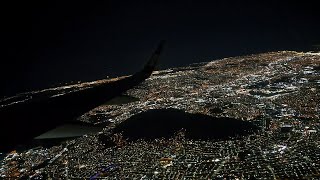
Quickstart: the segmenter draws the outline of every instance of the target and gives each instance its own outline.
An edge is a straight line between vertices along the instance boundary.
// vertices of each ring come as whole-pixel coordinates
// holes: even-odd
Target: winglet
[[[166,42],[165,40],[161,40],[157,48],[154,52],[151,57],[147,63],[144,68],[144,70],[149,71],[151,71],[152,72],[155,68],[157,64],[161,53],[162,53],[164,46]]]

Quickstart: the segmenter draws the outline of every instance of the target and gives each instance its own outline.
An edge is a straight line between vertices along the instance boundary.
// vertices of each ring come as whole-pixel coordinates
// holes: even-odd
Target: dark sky
[[[27,1],[23,2],[15,1],[1,5],[1,75],[1,89],[0,96],[14,94],[18,92],[55,86],[73,81],[89,81],[112,76],[132,74],[141,68],[162,38],[168,41],[160,63],[160,68],[181,66],[197,62],[209,61],[218,58],[277,50],[292,49],[309,49],[311,45],[320,43],[320,28],[316,5],[302,1],[298,3],[291,1],[284,2],[270,1],[239,1],[215,0],[210,2],[186,0],[178,1],[146,1],[131,1],[111,0],[107,1],[41,1],[37,2]]]

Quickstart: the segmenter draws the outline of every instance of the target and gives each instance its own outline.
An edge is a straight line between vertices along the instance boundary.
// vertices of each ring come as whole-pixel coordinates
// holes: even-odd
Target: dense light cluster
[[[128,91],[127,95],[135,97],[140,100],[123,104],[109,104],[101,106],[82,116],[80,120],[96,124],[109,123],[98,135],[88,135],[72,140],[64,142],[57,146],[46,148],[41,147],[20,152],[13,152],[5,156],[1,163],[0,173],[1,177],[24,177],[79,178],[102,177],[109,179],[210,179],[220,178],[235,179],[278,179],[293,178],[297,179],[320,178],[320,143],[319,139],[320,123],[319,91],[320,85],[320,56],[317,54],[282,51],[248,56],[227,58],[206,63],[194,64],[187,67],[175,68],[154,72],[152,76],[137,87]],[[199,113],[217,117],[230,117],[254,123],[262,129],[258,132],[242,138],[232,138],[223,141],[213,140],[200,141],[184,138],[182,133],[178,133],[168,139],[140,140],[127,142],[112,146],[108,146],[100,140],[101,135],[112,137],[112,129],[132,116],[151,109],[165,109],[173,108],[192,113]]]

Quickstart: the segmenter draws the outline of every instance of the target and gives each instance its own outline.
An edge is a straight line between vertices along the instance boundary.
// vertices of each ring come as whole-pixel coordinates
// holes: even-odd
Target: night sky
[[[160,68],[164,68],[187,65],[191,63],[201,62],[226,57],[278,50],[309,50],[312,45],[320,44],[320,28],[316,5],[302,1],[298,3],[291,1],[284,2],[270,1],[239,1],[215,0],[210,2],[186,0],[178,1],[129,1],[112,0],[108,1],[41,1],[37,2],[27,1],[22,2],[16,1],[1,5],[1,65],[1,84],[0,97],[30,90],[46,88],[77,81],[89,81],[122,75],[132,74],[140,69],[148,59],[160,40],[164,39],[168,42],[164,53],[161,59]]]

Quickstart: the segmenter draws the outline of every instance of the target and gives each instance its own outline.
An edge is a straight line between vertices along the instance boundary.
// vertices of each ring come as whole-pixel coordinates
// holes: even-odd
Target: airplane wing
[[[3,124],[0,133],[0,143],[1,141],[0,151],[7,150],[20,143],[24,142],[37,136],[66,122],[74,119],[94,108],[119,95],[139,84],[149,77],[156,66],[163,48],[165,42],[161,41],[158,47],[152,55],[150,59],[142,70],[131,76],[124,77],[109,81],[105,81],[83,88],[76,88],[75,92],[69,89],[60,88],[58,92],[50,91],[40,91],[36,93],[25,93],[15,98],[6,98],[8,99],[0,102],[0,119]]]

